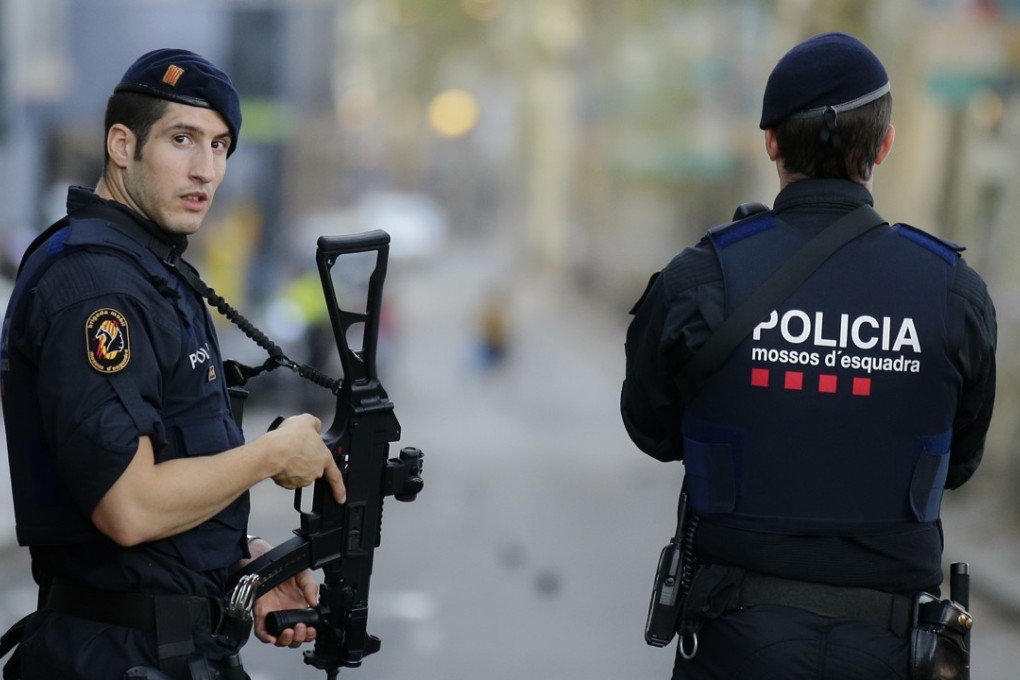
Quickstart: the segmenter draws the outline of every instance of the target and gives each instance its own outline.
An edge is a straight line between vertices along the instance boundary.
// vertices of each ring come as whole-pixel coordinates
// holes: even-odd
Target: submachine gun
[[[316,261],[341,362],[342,378],[332,386],[337,399],[334,422],[322,437],[343,474],[347,491],[346,504],[338,505],[324,477],[313,483],[311,509],[302,508],[302,489],[295,490],[294,506],[300,516],[300,527],[294,530],[295,536],[256,559],[232,576],[228,607],[248,608],[261,595],[305,569],[321,569],[324,575],[316,608],[273,612],[266,617],[267,630],[274,635],[301,622],[316,628],[315,648],[304,652],[304,662],[325,671],[330,680],[337,678],[340,667],[359,667],[364,657],[379,650],[381,640],[367,632],[369,590],[374,550],[380,545],[383,500],[387,495],[406,502],[413,501],[422,488],[422,452],[414,448],[402,448],[397,458],[388,458],[388,445],[400,439],[400,427],[394,409],[377,375],[376,358],[383,287],[390,239],[386,232],[378,230],[356,235],[318,238]],[[375,254],[374,266],[369,277],[364,311],[341,308],[331,269],[344,256],[358,253]],[[357,325],[363,326],[361,350],[350,348],[348,335]]]

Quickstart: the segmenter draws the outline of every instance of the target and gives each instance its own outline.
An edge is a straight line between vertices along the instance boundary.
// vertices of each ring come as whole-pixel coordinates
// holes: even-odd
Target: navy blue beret
[[[114,92],[135,92],[183,104],[212,109],[220,114],[230,131],[231,139],[228,156],[236,149],[241,125],[241,113],[239,95],[228,76],[200,55],[181,49],[159,49],[144,54],[129,67]]]
[[[885,68],[875,54],[860,41],[846,34],[831,32],[814,36],[795,46],[781,58],[768,78],[764,94],[760,129],[768,129],[790,117],[805,118],[822,115],[828,107],[838,113],[856,108],[879,98],[890,90],[890,83]]]

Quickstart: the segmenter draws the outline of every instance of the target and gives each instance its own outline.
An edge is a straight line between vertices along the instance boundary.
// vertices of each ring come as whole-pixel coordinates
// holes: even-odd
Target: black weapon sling
[[[704,380],[721,366],[758,323],[795,291],[800,285],[840,248],[874,228],[887,223],[870,205],[864,204],[827,227],[811,239],[788,259],[775,273],[728,317],[674,378],[675,383],[686,401],[693,399]]]
[[[89,205],[75,211],[73,218],[95,218],[105,220],[117,228],[138,234],[141,242],[194,290],[199,296],[236,326],[250,339],[268,352],[269,358],[262,366],[253,368],[232,360],[224,361],[228,386],[242,386],[251,378],[261,373],[282,366],[288,368],[304,378],[336,393],[339,388],[337,382],[311,366],[299,364],[286,356],[278,346],[204,282],[190,263],[186,262],[172,246],[125,220],[126,213],[107,205]],[[51,225],[36,237],[22,256],[19,272],[32,253],[59,231],[69,225],[72,215],[67,215]]]

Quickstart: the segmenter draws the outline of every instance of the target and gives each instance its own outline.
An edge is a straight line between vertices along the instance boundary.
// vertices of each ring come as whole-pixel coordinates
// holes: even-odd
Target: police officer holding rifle
[[[247,537],[248,488],[268,478],[291,490],[325,478],[337,504],[345,502],[346,490],[336,462],[321,437],[321,421],[307,414],[286,418],[278,428],[247,443],[231,410],[225,367],[198,274],[181,257],[190,235],[199,229],[238,143],[241,120],[239,96],[227,75],[201,56],[185,50],[159,49],[141,56],[125,73],[106,106],[105,168],[96,189],[70,188],[67,216],[39,238],[23,261],[3,326],[3,402],[19,542],[31,550],[33,574],[40,586],[39,609],[5,637],[0,653],[20,640],[3,678],[82,680],[144,678],[208,680],[246,678],[237,653],[252,627],[250,597],[233,602],[234,615],[222,607],[230,572],[272,546]],[[263,624],[266,612],[315,605],[317,584],[307,569],[286,580],[254,604],[254,630],[259,639],[285,647],[315,640],[315,629],[302,623],[270,635]]]

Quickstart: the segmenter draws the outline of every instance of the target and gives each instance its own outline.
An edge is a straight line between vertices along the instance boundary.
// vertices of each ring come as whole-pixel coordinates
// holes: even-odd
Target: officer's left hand
[[[318,584],[311,571],[306,570],[277,586],[258,599],[254,604],[255,624],[254,628],[256,637],[263,642],[273,644],[279,647],[288,647],[295,648],[305,643],[315,641],[316,630],[299,622],[293,629],[286,629],[275,637],[267,632],[265,626],[265,618],[268,613],[281,610],[300,609],[316,605]]]
[[[302,609],[317,604],[318,583],[310,570],[304,570],[292,578],[282,583],[256,600],[253,607],[255,618],[254,632],[257,638],[265,643],[295,648],[306,642],[314,642],[316,635],[315,629],[299,623],[292,629],[286,629],[277,637],[270,635],[265,629],[265,617],[270,612],[289,609]],[[249,544],[249,550],[253,559],[269,551],[273,547],[263,539],[255,538]],[[250,560],[242,560],[238,567],[244,567]]]

